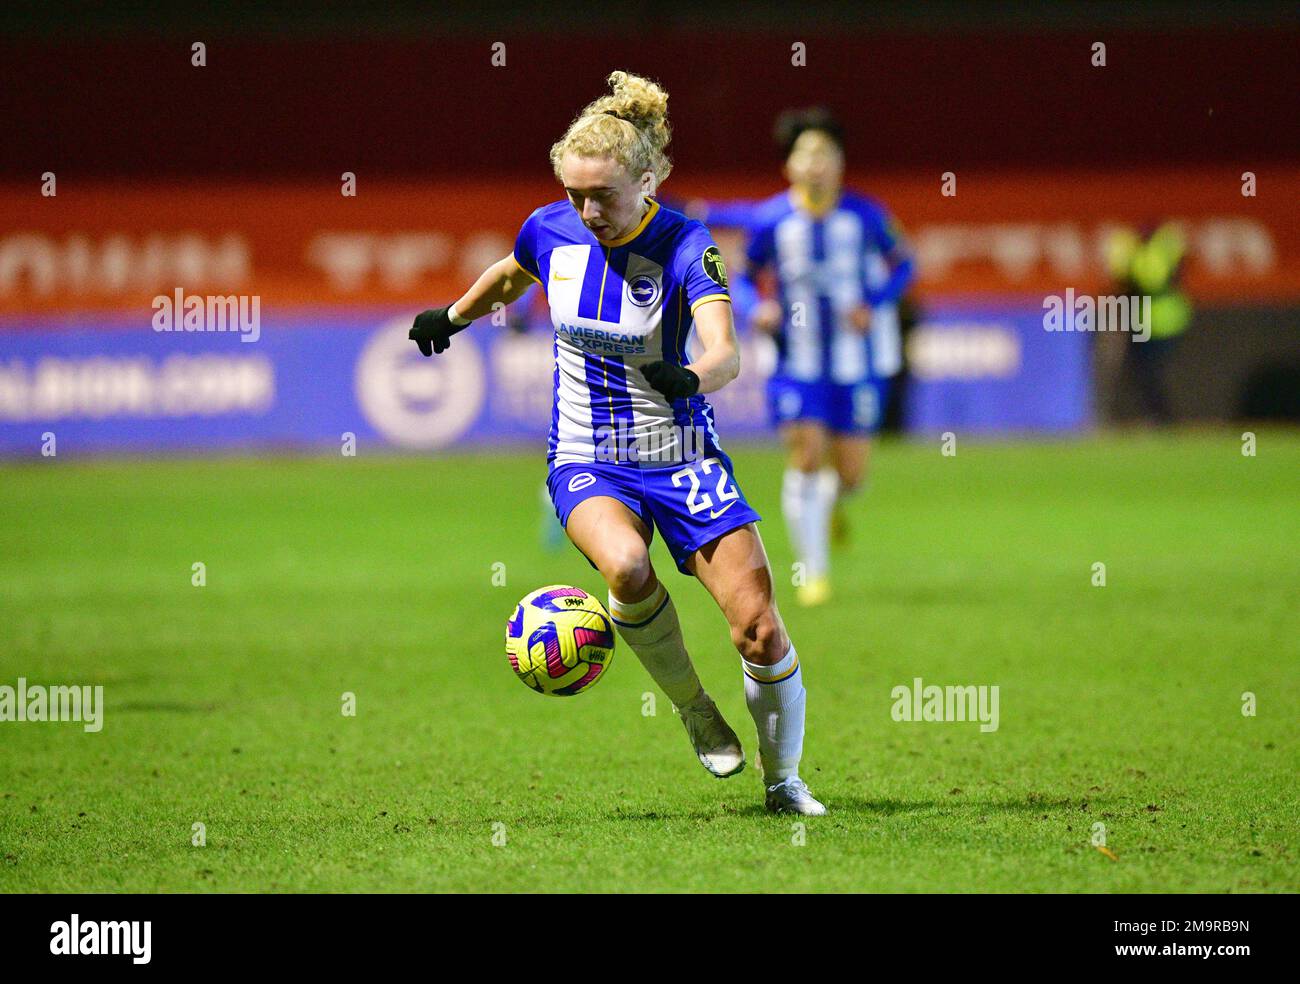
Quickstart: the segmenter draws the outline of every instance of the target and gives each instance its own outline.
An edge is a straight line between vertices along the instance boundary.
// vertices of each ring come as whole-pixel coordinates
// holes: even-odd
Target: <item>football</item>
[[[535,590],[521,600],[507,623],[506,652],[512,668],[520,680],[539,693],[555,696],[572,696],[587,690],[600,679],[611,663],[615,647],[615,632],[611,618],[601,601],[579,588],[565,585],[552,585]]]

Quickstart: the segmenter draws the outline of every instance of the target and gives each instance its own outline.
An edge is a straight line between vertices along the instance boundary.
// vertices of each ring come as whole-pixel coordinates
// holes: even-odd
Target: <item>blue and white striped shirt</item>
[[[790,379],[851,384],[872,377],[891,377],[901,371],[902,359],[897,302],[914,277],[914,263],[900,229],[878,202],[846,189],[833,207],[820,215],[803,206],[792,189],[752,206],[746,224],[750,234],[747,252],[750,278],[763,269],[774,270],[785,318],[777,339],[779,356],[776,374]],[[871,328],[865,337],[851,326],[848,314],[862,303],[871,306]]]
[[[640,367],[659,359],[680,366],[690,362],[686,349],[696,308],[708,301],[730,298],[720,253],[704,225],[653,201],[638,228],[618,241],[602,243],[584,225],[567,199],[538,209],[525,221],[514,247],[515,262],[544,287],[555,332],[554,398],[547,461],[552,470],[563,463],[603,461],[597,450],[616,429],[644,447],[654,446],[661,462],[672,463],[677,449],[665,445],[675,430],[687,429],[718,446],[711,405],[699,394],[670,403],[644,378]],[[648,461],[618,462],[641,467],[656,467]]]

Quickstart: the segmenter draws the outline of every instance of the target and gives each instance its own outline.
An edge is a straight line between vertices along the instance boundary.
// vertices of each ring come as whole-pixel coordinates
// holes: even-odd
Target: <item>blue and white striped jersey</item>
[[[750,238],[747,252],[751,278],[759,269],[770,268],[775,272],[786,320],[777,338],[779,356],[776,374],[790,379],[852,384],[871,377],[892,377],[901,370],[902,359],[897,302],[914,277],[913,261],[899,228],[880,203],[846,189],[834,207],[818,215],[802,205],[792,188],[752,207],[749,219]],[[871,329],[865,337],[852,328],[847,317],[854,308],[865,303],[871,307]]]
[[[690,362],[686,349],[695,309],[707,301],[730,298],[722,257],[704,225],[651,200],[645,217],[634,231],[620,240],[603,244],[584,225],[567,199],[539,208],[525,221],[514,247],[515,260],[546,292],[555,333],[554,398],[548,448],[549,469],[571,462],[608,461],[597,449],[610,446],[610,434],[617,431],[620,447],[632,443],[657,452],[653,459],[611,461],[636,467],[660,467],[684,460],[671,435],[686,428],[718,447],[712,409],[702,394],[670,403],[644,379],[639,367],[660,359],[679,366]]]

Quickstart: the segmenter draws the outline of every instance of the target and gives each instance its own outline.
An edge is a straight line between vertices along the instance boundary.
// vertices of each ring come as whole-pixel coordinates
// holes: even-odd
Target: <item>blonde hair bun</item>
[[[667,115],[668,94],[661,86],[649,79],[622,71],[614,71],[607,78],[611,93],[588,104],[571,124],[563,137],[551,147],[550,158],[556,177],[560,178],[560,164],[566,153],[584,157],[612,156],[636,176],[649,170],[656,176],[656,185],[666,180],[672,166],[665,150],[672,137]]]

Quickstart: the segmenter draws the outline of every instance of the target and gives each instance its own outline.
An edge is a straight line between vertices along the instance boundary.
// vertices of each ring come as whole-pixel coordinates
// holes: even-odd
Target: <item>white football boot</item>
[[[775,784],[766,786],[765,807],[773,813],[792,813],[807,816],[821,816],[827,813],[826,807],[813,797],[806,783],[796,775]]]
[[[738,736],[723,718],[714,701],[704,693],[694,702],[677,708],[698,758],[702,765],[716,778],[725,778],[741,772],[745,765],[745,756]]]

